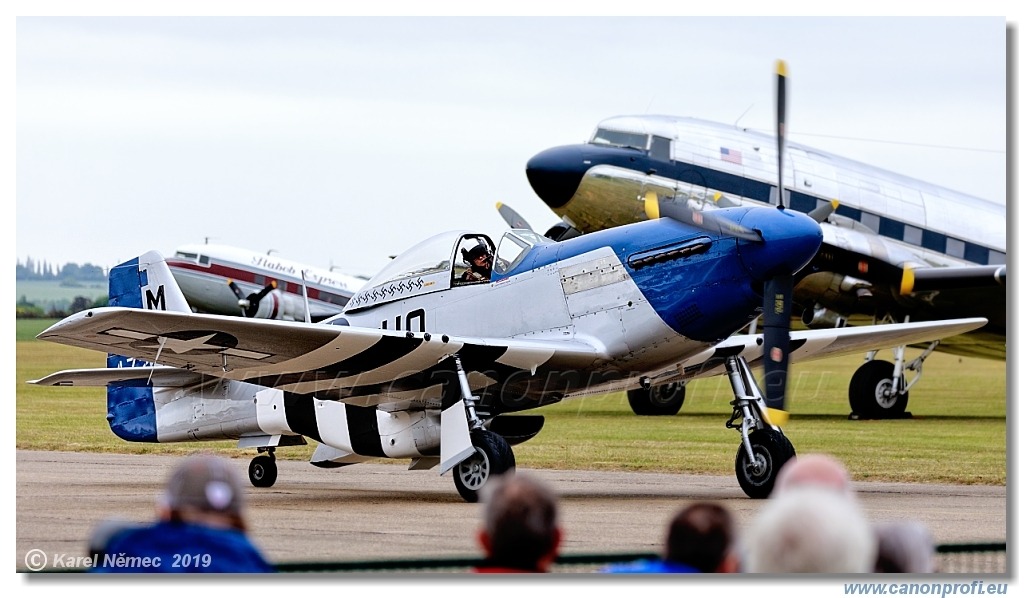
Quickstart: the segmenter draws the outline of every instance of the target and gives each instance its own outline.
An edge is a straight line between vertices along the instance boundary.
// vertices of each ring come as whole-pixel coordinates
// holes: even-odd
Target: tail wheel
[[[854,414],[864,418],[881,419],[899,418],[905,414],[909,399],[909,393],[905,392],[897,394],[893,393],[893,378],[894,364],[883,360],[872,360],[865,363],[858,368],[851,379],[849,390],[849,404]],[[902,375],[899,380],[901,388],[905,383]]]
[[[767,498],[773,489],[779,471],[784,463],[795,456],[795,450],[787,437],[780,431],[769,428],[756,430],[748,436],[754,456],[753,463],[750,459],[744,445],[740,444],[736,457],[735,468],[737,479],[741,487],[749,498]]]
[[[652,386],[647,389],[640,388],[627,391],[627,399],[635,415],[668,416],[676,415],[680,411],[685,399],[685,384],[680,381],[667,384]]]
[[[274,458],[266,455],[261,455],[252,459],[249,466],[248,471],[250,482],[255,487],[271,487],[276,481],[278,473],[278,469]]]
[[[471,440],[476,452],[456,466],[453,471],[455,485],[459,493],[466,502],[474,503],[479,501],[481,490],[491,478],[515,470],[515,459],[511,448],[506,440],[501,436],[488,430],[476,430],[471,433]]]

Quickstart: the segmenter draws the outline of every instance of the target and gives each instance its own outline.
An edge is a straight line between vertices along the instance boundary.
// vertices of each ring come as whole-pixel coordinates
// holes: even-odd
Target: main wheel
[[[849,402],[852,412],[862,418],[883,419],[899,418],[905,414],[910,392],[892,394],[894,364],[883,360],[871,360],[860,366],[853,375],[849,387]],[[904,386],[904,378],[900,376],[900,386]]]
[[[681,382],[675,382],[651,387],[647,389],[640,388],[627,391],[627,398],[633,412],[638,415],[652,415],[656,416],[663,415],[671,416],[677,414],[683,405],[685,398],[685,384]]]
[[[471,440],[476,452],[456,466],[453,471],[454,482],[459,493],[466,502],[474,503],[479,501],[480,492],[487,482],[494,476],[498,476],[515,469],[515,459],[511,448],[505,439],[501,436],[488,430],[476,430],[471,433]]]
[[[248,473],[251,484],[256,487],[271,487],[276,481],[278,473],[278,469],[274,458],[266,455],[261,455],[252,459],[248,469]]]
[[[779,431],[769,428],[752,431],[749,438],[755,461],[751,462],[745,447],[741,441],[736,458],[735,469],[738,482],[749,498],[765,498],[770,495],[779,471],[784,463],[795,456],[795,450],[788,438]]]

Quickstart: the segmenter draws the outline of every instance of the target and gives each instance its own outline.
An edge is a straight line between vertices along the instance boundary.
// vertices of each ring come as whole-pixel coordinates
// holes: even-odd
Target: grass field
[[[96,281],[83,283],[79,286],[62,286],[59,281],[32,281],[18,280],[16,284],[16,297],[18,301],[24,296],[30,303],[43,304],[48,304],[61,301],[70,301],[79,296],[92,300],[106,296],[108,291],[108,285],[106,281]]]
[[[791,420],[784,430],[799,453],[828,452],[845,461],[855,480],[1005,485],[1007,466],[1007,383],[1006,362],[964,358],[937,353],[927,359],[922,380],[910,391],[911,419],[887,421],[848,421],[847,383],[862,359],[860,355],[795,365],[791,374]],[[575,399],[535,411],[546,416],[546,426],[536,438],[515,448],[517,463],[525,468],[600,469],[732,475],[740,435],[724,426],[731,412],[729,384],[722,376],[689,384],[683,410],[675,417],[639,417],[632,414],[623,394]],[[18,449],[61,450],[136,453],[189,453],[200,449],[220,451],[230,455],[251,456],[254,452],[234,449],[234,442],[172,444],[130,444],[112,435],[105,420],[105,391],[101,389],[38,387],[24,382],[61,369],[104,366],[105,356],[96,352],[70,348],[33,339],[50,321],[19,320],[17,324],[17,410],[16,443]],[[278,450],[280,459],[309,459],[312,445]]]

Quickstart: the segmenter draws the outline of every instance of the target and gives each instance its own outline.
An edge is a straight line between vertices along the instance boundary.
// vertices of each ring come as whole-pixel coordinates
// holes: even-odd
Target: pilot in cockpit
[[[490,280],[491,275],[493,258],[489,247],[485,243],[481,242],[469,249],[462,249],[462,254],[465,261],[469,265],[469,269],[464,272],[461,278],[461,282],[474,282]]]

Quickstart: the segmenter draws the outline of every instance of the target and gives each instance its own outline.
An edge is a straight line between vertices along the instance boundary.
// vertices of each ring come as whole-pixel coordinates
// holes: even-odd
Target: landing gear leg
[[[276,481],[278,473],[274,451],[274,447],[262,447],[257,450],[261,453],[266,452],[266,455],[259,455],[251,460],[248,470],[249,480],[254,487],[271,487]]]
[[[733,413],[725,427],[738,430],[741,436],[741,442],[736,455],[735,468],[737,479],[741,487],[750,498],[765,498],[770,495],[779,471],[784,463],[795,455],[795,449],[779,427],[771,423],[763,396],[745,360],[741,357],[731,356],[726,359],[725,366],[734,392]]]
[[[502,436],[485,428],[484,423],[477,411],[476,404],[479,399],[471,394],[471,390],[459,356],[455,355],[453,360],[458,380],[465,421],[460,424],[462,436],[466,433],[464,428],[468,428],[472,451],[453,467],[453,476],[456,489],[466,502],[474,503],[479,501],[481,491],[492,477],[515,471],[515,457],[509,444]],[[443,427],[442,432],[442,452],[444,452],[445,432]],[[457,409],[456,404],[448,409]]]

